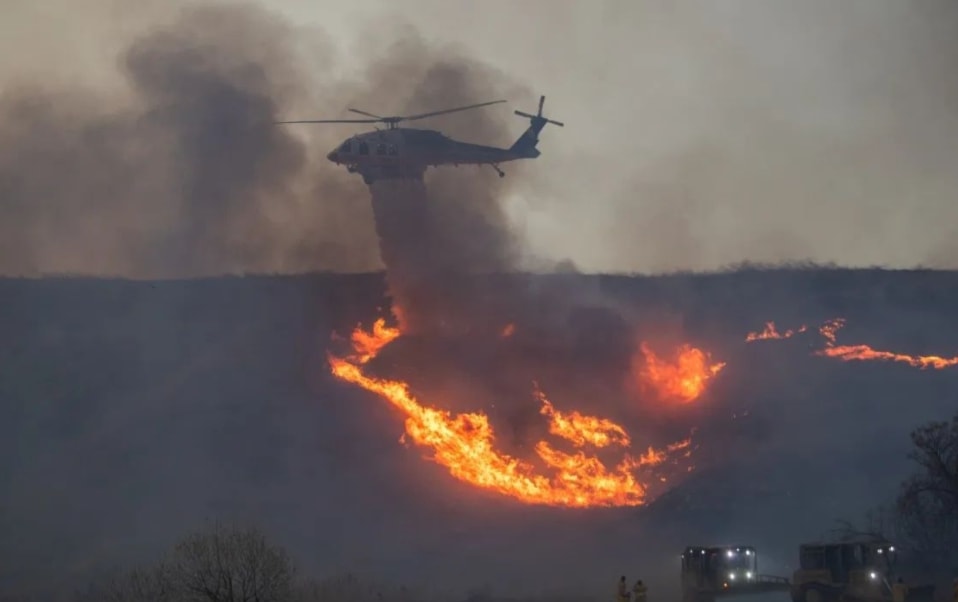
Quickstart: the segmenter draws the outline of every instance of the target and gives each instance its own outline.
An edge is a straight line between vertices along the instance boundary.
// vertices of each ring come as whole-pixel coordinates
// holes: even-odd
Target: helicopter
[[[547,123],[563,127],[563,123],[544,117],[542,113],[545,96],[540,96],[538,111],[535,115],[516,110],[515,114],[530,119],[530,125],[510,148],[499,148],[454,140],[435,130],[398,127],[399,123],[507,102],[499,100],[412,115],[384,117],[352,108],[347,110],[368,117],[364,119],[303,120],[275,122],[281,124],[318,123],[385,123],[385,129],[353,135],[328,154],[327,159],[339,165],[344,165],[349,173],[359,173],[368,186],[379,180],[396,179],[422,179],[427,168],[445,165],[491,165],[501,178],[506,175],[499,167],[500,163],[522,159],[535,159],[541,152],[536,148],[539,134]]]

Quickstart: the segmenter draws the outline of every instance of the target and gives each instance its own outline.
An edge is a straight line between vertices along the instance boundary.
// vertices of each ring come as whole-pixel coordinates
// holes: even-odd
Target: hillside
[[[589,290],[591,295],[673,325],[728,364],[697,408],[703,456],[700,469],[649,507],[572,511],[524,506],[454,481],[441,466],[421,460],[424,451],[398,444],[403,422],[391,409],[368,394],[332,379],[324,360],[329,337],[375,317],[385,298],[382,275],[316,275],[147,282],[90,279],[0,280],[0,493],[0,587],[69,583],[100,569],[152,556],[201,520],[229,516],[256,520],[288,546],[309,571],[357,570],[408,583],[462,589],[488,581],[498,591],[543,590],[564,587],[610,590],[615,575],[643,571],[653,584],[671,587],[679,548],[695,540],[746,540],[768,551],[769,569],[787,569],[800,538],[816,538],[838,518],[854,518],[892,493],[907,470],[908,432],[919,423],[953,414],[958,393],[958,369],[924,370],[883,362],[847,362],[808,354],[819,341],[814,327],[832,317],[847,319],[839,340],[907,353],[958,354],[958,272],[803,269],[644,277],[564,275],[530,276],[530,282]],[[783,326],[809,324],[808,336],[746,346],[743,338],[770,319]]]

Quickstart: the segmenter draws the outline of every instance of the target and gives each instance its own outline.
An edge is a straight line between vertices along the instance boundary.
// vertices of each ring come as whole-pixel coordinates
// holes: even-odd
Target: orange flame
[[[831,346],[835,344],[837,331],[843,328],[845,324],[845,318],[834,318],[826,321],[819,329],[820,334],[826,339],[826,346]]]
[[[368,377],[361,367],[401,334],[397,329],[389,328],[380,319],[369,333],[357,328],[352,337],[353,353],[344,358],[328,355],[331,371],[336,377],[359,386],[382,397],[405,415],[405,431],[415,443],[433,450],[433,460],[446,467],[454,477],[482,488],[507,495],[526,503],[573,507],[612,506],[635,506],[645,504],[648,486],[640,482],[633,473],[637,468],[656,466],[670,459],[688,458],[691,452],[691,439],[675,443],[662,450],[651,448],[637,458],[627,455],[615,468],[609,469],[597,458],[581,451],[569,454],[555,449],[545,441],[539,441],[534,449],[542,462],[557,473],[551,478],[536,473],[533,464],[496,451],[494,433],[487,416],[480,412],[454,415],[447,411],[423,406],[411,393],[406,382]],[[609,421],[587,417],[574,412],[567,416],[555,410],[543,395],[544,413],[550,417],[550,431],[583,443],[628,444],[628,436],[621,427]]]
[[[699,397],[704,391],[709,381],[713,378],[726,366],[725,362],[712,363],[708,353],[684,343],[678,348],[674,362],[669,362],[659,358],[644,341],[640,346],[644,359],[644,366],[640,371],[640,378],[649,386],[656,390],[660,398],[676,400],[682,403],[690,403]]]
[[[550,433],[568,440],[576,447],[581,447],[587,444],[600,448],[613,444],[628,447],[631,443],[629,436],[621,426],[607,419],[583,415],[576,411],[566,414],[556,410],[543,393],[537,390],[535,393],[543,405],[539,413],[550,418],[549,427]]]
[[[353,358],[356,363],[364,364],[376,357],[383,348],[401,335],[398,328],[387,327],[384,319],[380,318],[374,323],[372,332],[363,331],[360,326],[356,327],[351,335],[351,341],[355,354]]]
[[[790,338],[796,334],[803,333],[808,329],[804,324],[794,331],[790,329],[780,334],[776,329],[775,323],[772,321],[766,322],[764,330],[760,332],[751,332],[747,334],[746,342],[751,342],[761,340],[777,340]]]
[[[949,358],[937,356],[915,356],[874,349],[868,345],[861,344],[836,346],[836,332],[844,326],[846,320],[839,318],[826,322],[820,329],[821,334],[826,338],[825,348],[815,352],[816,355],[828,357],[838,358],[844,361],[866,361],[873,360],[905,363],[913,367],[924,369],[932,368],[939,369],[958,365],[958,356]]]
[[[938,356],[915,356],[874,349],[867,345],[854,345],[830,346],[816,352],[817,355],[842,359],[844,361],[859,361],[876,360],[900,362],[922,369],[934,368],[939,369],[958,365],[958,357],[945,358]]]
[[[510,337],[514,334],[515,330],[515,324],[511,323],[505,326],[502,330],[500,334],[501,338],[506,338]]]
[[[851,345],[837,345],[837,332],[845,326],[846,321],[843,317],[826,320],[819,328],[819,332],[825,340],[825,348],[814,352],[815,355],[840,359],[844,361],[889,361],[903,363],[923,370],[928,368],[941,369],[958,365],[958,356],[948,358],[934,355],[924,356],[916,356],[875,349],[868,345],[863,344]],[[750,333],[746,340],[749,341],[764,338],[788,338],[788,332],[782,337],[756,335],[756,333]],[[774,322],[768,322],[766,328],[762,335],[770,332],[774,333]]]

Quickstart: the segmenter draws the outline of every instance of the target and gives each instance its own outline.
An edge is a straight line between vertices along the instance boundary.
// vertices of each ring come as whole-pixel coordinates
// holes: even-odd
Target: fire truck
[[[896,578],[896,548],[891,542],[874,539],[824,543],[807,543],[799,546],[799,568],[794,572],[791,588],[792,602],[890,602],[892,598],[892,587]],[[925,584],[908,584],[907,602],[931,602],[934,595],[934,586]]]
[[[714,602],[718,597],[747,594],[765,594],[773,592],[789,592],[791,588],[788,578],[759,574],[757,550],[748,544],[747,545],[687,546],[682,555],[681,582],[684,602]]]

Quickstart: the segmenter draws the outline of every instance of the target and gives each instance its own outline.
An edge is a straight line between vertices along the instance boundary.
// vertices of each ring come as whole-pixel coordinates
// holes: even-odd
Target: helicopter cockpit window
[[[340,152],[345,153],[351,153],[352,151],[352,140],[348,140],[343,143],[339,149]]]
[[[382,143],[381,143],[377,145],[376,151],[377,155],[385,155],[386,153],[386,145]]]
[[[369,148],[368,143],[364,142],[360,142],[358,151],[360,155],[368,155],[369,153]]]

